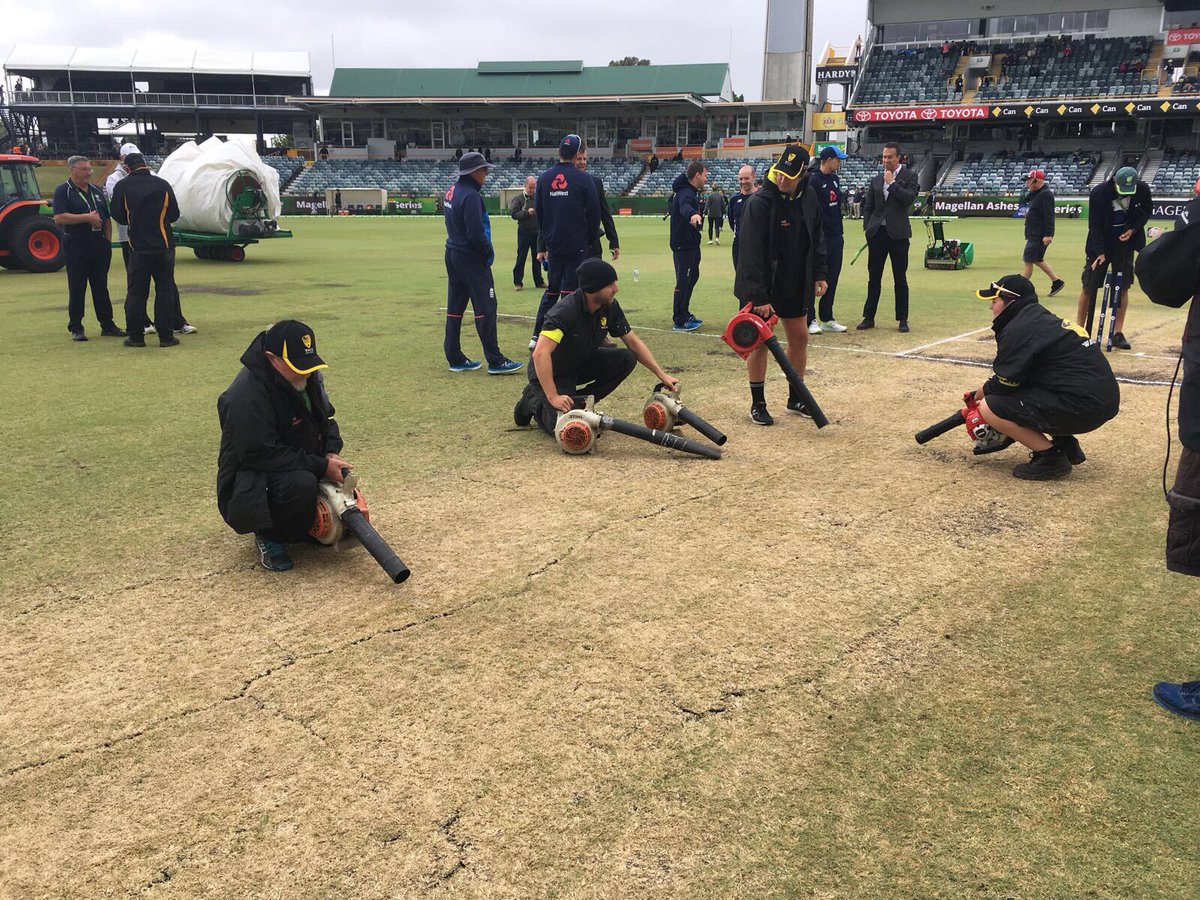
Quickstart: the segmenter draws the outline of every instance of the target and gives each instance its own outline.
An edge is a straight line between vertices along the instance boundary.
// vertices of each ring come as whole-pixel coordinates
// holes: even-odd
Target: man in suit
[[[864,231],[868,244],[868,289],[862,320],[857,327],[859,331],[874,328],[874,319],[880,298],[882,276],[885,262],[890,258],[894,284],[896,317],[901,333],[909,332],[908,318],[909,290],[906,277],[911,234],[908,214],[919,190],[917,176],[901,163],[898,144],[886,143],[882,155],[883,172],[873,178],[868,188],[863,208]]]
[[[590,246],[587,254],[588,258],[602,258],[601,236],[606,238],[613,261],[619,259],[619,239],[612,214],[606,198],[604,183],[600,176],[590,175],[595,186],[599,203],[601,229]],[[586,172],[588,167],[587,147],[582,145],[579,152],[575,158],[575,166],[580,170]]]

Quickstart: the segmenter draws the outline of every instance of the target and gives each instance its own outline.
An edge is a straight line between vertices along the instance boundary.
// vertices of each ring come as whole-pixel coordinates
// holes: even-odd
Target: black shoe
[[[1065,281],[1061,279],[1054,279],[1048,296],[1055,296],[1065,287]]]
[[[751,407],[749,415],[752,422],[757,425],[766,426],[773,426],[774,420],[768,411],[765,403],[754,403]]]
[[[526,386],[513,411],[514,422],[519,427],[527,427],[531,422],[536,410],[535,403],[535,391],[531,381]]]
[[[293,568],[293,561],[283,543],[265,539],[256,535],[255,540],[256,546],[260,554],[260,562],[263,568],[272,571],[287,571]]]
[[[1072,466],[1079,465],[1086,461],[1086,456],[1079,443],[1076,437],[1069,435],[1064,436],[1052,436],[1052,441],[1055,446],[1061,449],[1066,458]]]
[[[1125,337],[1122,332],[1115,332],[1112,337],[1112,346],[1121,350],[1128,350],[1132,347]]]
[[[83,330],[78,330],[76,331],[70,331],[72,340],[76,342],[86,342],[88,339]]]
[[[907,320],[900,320],[898,330],[901,333],[907,333],[910,331],[909,326]]]
[[[789,413],[797,414],[810,419],[813,417],[803,402],[797,398],[789,397],[786,408]]]
[[[1013,468],[1013,476],[1025,480],[1049,480],[1058,478],[1068,475],[1072,469],[1072,465],[1060,448],[1055,447],[1042,451],[1035,451],[1030,454],[1030,462],[1019,464]]]
[[[875,323],[873,318],[865,318],[856,326],[856,330],[867,330],[875,327]]]
[[[126,337],[128,333],[124,330],[119,328],[114,324],[110,324],[101,329],[101,336],[114,337]]]
[[[176,346],[181,343],[179,339],[170,336],[166,338],[160,338],[159,344],[160,348],[164,348]]]
[[[123,346],[127,347],[142,348],[146,346],[144,339],[140,340],[132,336],[127,336],[123,342]]]

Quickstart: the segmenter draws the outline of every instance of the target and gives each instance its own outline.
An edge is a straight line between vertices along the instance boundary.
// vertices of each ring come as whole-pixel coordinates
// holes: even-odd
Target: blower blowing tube
[[[400,584],[410,576],[410,570],[367,520],[358,508],[351,508],[342,513],[340,517],[342,522],[349,531],[355,535],[370,554],[382,567],[395,584]]]
[[[691,426],[698,432],[718,446],[724,445],[728,437],[711,424],[691,411],[686,407],[681,407],[677,413],[678,419]]]
[[[762,342],[774,357],[785,375],[792,391],[803,403],[811,415],[814,423],[819,429],[828,425],[828,420],[796,369],[787,356],[776,337],[773,335]]]
[[[965,418],[961,409],[945,419],[918,432],[915,436],[917,444],[923,444],[950,431],[965,424]]]
[[[705,445],[670,433],[647,428],[644,426],[603,415],[601,419],[603,428],[644,440],[648,442],[713,459],[721,459],[721,452],[718,448]]]

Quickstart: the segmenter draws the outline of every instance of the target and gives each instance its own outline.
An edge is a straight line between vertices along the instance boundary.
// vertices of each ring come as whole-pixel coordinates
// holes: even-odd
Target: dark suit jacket
[[[599,201],[601,222],[601,230],[590,249],[590,255],[597,257],[602,257],[600,238],[606,237],[610,250],[619,249],[619,241],[613,217],[607,199],[603,182],[600,176],[591,175],[596,187]]]
[[[884,185],[882,172],[873,178],[868,189],[862,213],[865,233],[869,240],[884,226],[890,239],[911,239],[911,228],[908,218],[911,207],[919,191],[917,176],[905,165],[899,169],[885,201],[883,190]]]

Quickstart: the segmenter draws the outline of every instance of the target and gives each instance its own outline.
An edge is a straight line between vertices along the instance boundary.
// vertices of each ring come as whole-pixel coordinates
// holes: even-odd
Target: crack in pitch
[[[456,830],[461,818],[461,810],[457,810],[446,820],[438,825],[438,829],[445,839],[454,849],[457,855],[457,859],[449,869],[439,875],[439,881],[444,883],[468,868],[467,852],[470,845],[458,835]]]

